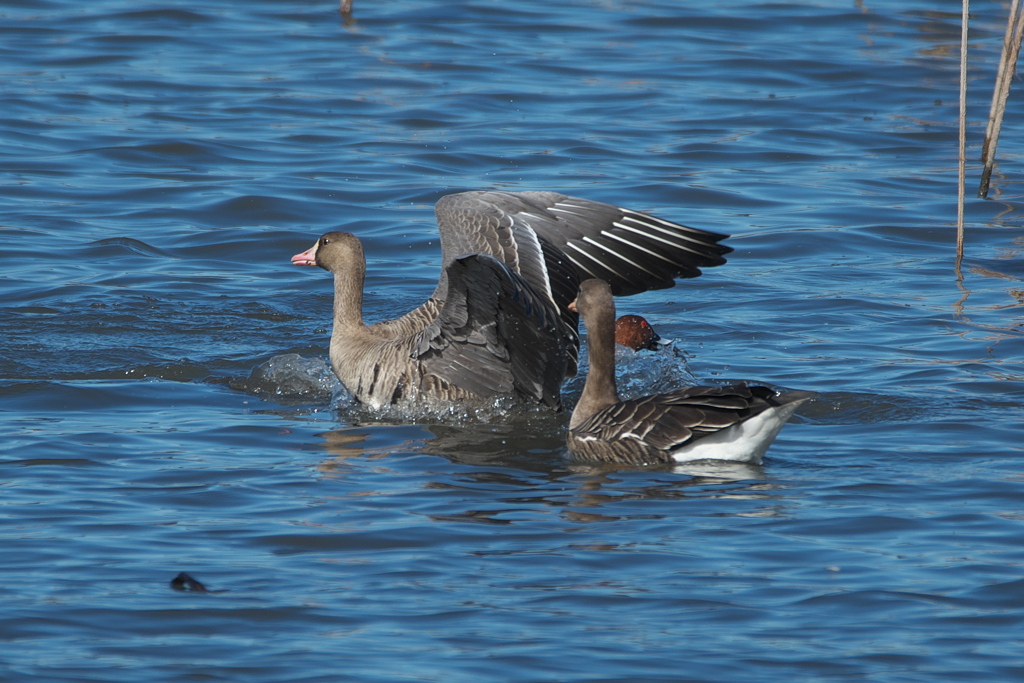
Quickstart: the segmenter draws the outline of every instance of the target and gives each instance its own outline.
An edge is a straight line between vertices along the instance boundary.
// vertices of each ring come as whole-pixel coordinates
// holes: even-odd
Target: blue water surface
[[[1024,97],[1011,93],[989,200],[976,198],[978,159],[1008,9],[998,2],[971,3],[966,254],[959,273],[954,264],[960,4],[914,0],[779,3],[571,0],[564,2],[358,0],[348,17],[333,3],[15,0],[0,7],[0,586],[0,680],[13,682],[352,681],[1018,681],[1024,678],[1024,278],[1021,204],[1024,196]],[[437,283],[439,250],[431,206],[441,195],[467,189],[547,189],[618,204],[732,236],[729,263],[671,288],[618,300],[619,310],[645,315],[675,346],[668,356],[625,358],[620,371],[630,391],[658,382],[752,380],[820,392],[784,429],[761,466],[698,465],[672,470],[581,467],[566,458],[563,415],[497,412],[409,419],[362,410],[340,391],[326,367],[332,297],[328,275],[288,261],[328,229],[355,231],[368,252],[366,318],[392,318],[420,304]],[[211,592],[175,592],[169,582],[185,570]],[[568,404],[579,395],[579,378],[565,387]]]

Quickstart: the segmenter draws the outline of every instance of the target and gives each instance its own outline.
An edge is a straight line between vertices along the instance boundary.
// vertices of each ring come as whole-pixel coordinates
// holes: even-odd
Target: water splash
[[[271,358],[264,363],[255,367],[247,378],[235,380],[230,384],[233,389],[281,398],[326,402],[330,401],[332,405],[352,400],[350,395],[335,375],[326,359],[320,357],[314,358],[307,358],[297,354],[283,354]]]
[[[635,351],[617,343],[615,361],[617,386],[620,398],[627,399],[664,392],[685,386],[690,386],[698,384],[688,366],[684,353],[670,343],[655,351],[647,350]],[[572,395],[575,400],[582,391],[589,367],[585,354],[582,354],[580,369],[576,376],[568,381],[563,388],[563,395]]]

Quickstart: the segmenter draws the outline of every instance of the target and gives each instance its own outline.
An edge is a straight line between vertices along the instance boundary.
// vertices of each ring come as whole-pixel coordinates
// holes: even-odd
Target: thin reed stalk
[[[1003,51],[997,75],[981,158],[984,165],[978,196],[987,198],[991,175],[995,161],[995,154],[1011,83],[1014,75],[1024,33],[1024,14],[1021,10],[1019,0],[1012,0],[1006,31],[1004,37]]]
[[[959,150],[958,183],[956,262],[955,267],[959,274],[963,257],[964,239],[964,218],[966,171],[966,113],[967,91],[967,55],[969,8],[969,0],[962,0],[962,13],[960,61],[959,116]]]
[[[985,135],[982,148],[981,161],[986,164],[990,157],[990,144],[993,137],[993,131],[1001,101],[1005,101],[1004,93],[1008,91],[1009,84],[1012,79],[1013,72],[1006,69],[1007,59],[1013,43],[1015,21],[1012,20],[1017,14],[1020,0],[1012,0],[1003,42],[1001,59],[999,63]]]

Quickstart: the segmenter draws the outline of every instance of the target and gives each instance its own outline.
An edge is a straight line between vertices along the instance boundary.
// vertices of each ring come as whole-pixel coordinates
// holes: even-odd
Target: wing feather
[[[688,387],[669,392],[621,402],[596,413],[577,427],[574,432],[591,434],[601,441],[633,440],[642,441],[654,452],[660,451],[658,459],[668,461],[670,452],[698,439],[703,438],[741,422],[777,404],[775,392],[767,387],[740,383],[728,386],[708,387]]]
[[[547,297],[537,293],[525,279],[497,258],[483,254],[472,254],[456,258],[447,269],[449,287],[448,296],[438,318],[419,335],[413,355],[421,361],[425,370],[445,381],[484,397],[513,393],[555,408],[560,407],[560,389],[576,338]]]
[[[718,243],[728,235],[698,229],[610,204],[548,192],[472,191],[443,196],[436,207],[445,264],[464,253],[486,253],[500,259],[519,273],[535,288],[558,302],[548,289],[551,278],[546,268],[549,262],[538,243],[545,242],[567,255],[576,268],[578,278],[599,277],[610,282],[614,295],[625,295],[674,286],[674,278],[699,276],[701,268],[721,265],[732,248]],[[447,284],[443,277],[435,296],[443,299]]]

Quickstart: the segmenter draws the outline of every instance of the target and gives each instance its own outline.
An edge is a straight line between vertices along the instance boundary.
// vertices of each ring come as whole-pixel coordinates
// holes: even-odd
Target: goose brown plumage
[[[325,233],[312,248],[291,258],[296,265],[318,265],[334,274],[334,320],[329,354],[335,373],[355,398],[376,408],[395,403],[433,401],[476,403],[505,395],[559,409],[562,379],[575,374],[578,350],[578,315],[568,308],[583,277],[601,277],[620,295],[673,286],[675,278],[699,276],[700,268],[720,265],[731,248],[717,243],[728,236],[696,229],[612,205],[548,192],[473,191],[444,196],[435,205],[442,246],[442,273],[431,299],[399,319],[366,325],[362,318],[362,298],[366,264],[361,242],[348,232]]]
[[[583,282],[575,306],[582,317],[587,332],[589,371],[583,391],[571,417],[567,441],[570,450],[578,460],[649,465],[707,459],[717,459],[759,463],[771,443],[799,404],[813,396],[813,392],[799,391],[778,393],[767,387],[742,383],[726,386],[690,387],[622,402],[617,395],[614,362],[614,301],[608,284],[591,278]]]

